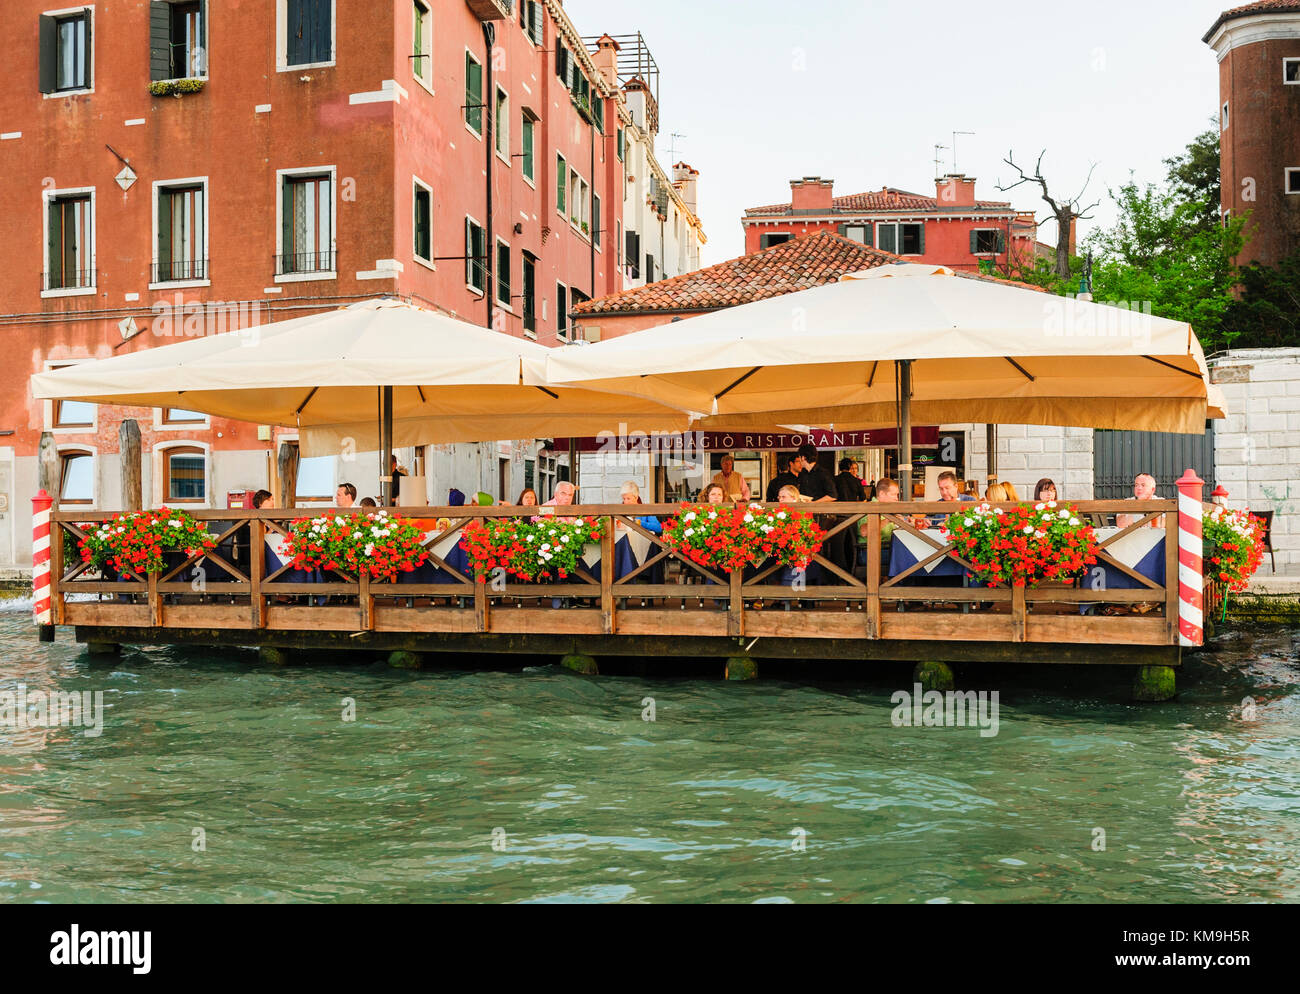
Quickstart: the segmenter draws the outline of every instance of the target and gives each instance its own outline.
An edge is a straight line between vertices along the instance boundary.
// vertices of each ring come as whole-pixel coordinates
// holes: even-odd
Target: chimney
[[[673,165],[672,181],[690,212],[698,216],[697,204],[699,171],[684,162],[678,162]]]
[[[962,174],[947,174],[943,177],[936,180],[936,196],[940,207],[946,207],[975,206],[975,178],[969,178]]]
[[[1077,224],[1078,217],[1072,216],[1070,222],[1068,236],[1068,252],[1071,257],[1077,256],[1076,246]]]
[[[616,90],[619,86],[617,72],[617,54],[620,48],[617,42],[606,33],[597,40],[597,50],[592,56],[593,63],[608,86]]]
[[[658,109],[657,103],[651,93],[648,84],[639,76],[634,76],[624,85],[623,90],[629,113],[638,126],[652,137],[651,146],[653,148],[653,137],[657,136],[659,130]]]
[[[791,191],[791,210],[796,211],[828,211],[832,210],[833,190],[833,180],[812,176],[790,181]]]

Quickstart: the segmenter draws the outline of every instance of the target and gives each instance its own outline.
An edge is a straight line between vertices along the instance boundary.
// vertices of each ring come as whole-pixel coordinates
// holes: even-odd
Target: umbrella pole
[[[987,485],[991,486],[997,482],[996,447],[996,425],[990,423],[986,425],[987,455]]]
[[[393,386],[383,386],[381,391],[380,459],[381,463],[380,483],[381,487],[381,497],[383,506],[391,506],[392,498],[391,458],[393,435]]]
[[[912,500],[912,436],[911,413],[912,377],[911,360],[903,360],[898,363],[900,380],[899,393],[899,460],[900,496],[903,501]]]

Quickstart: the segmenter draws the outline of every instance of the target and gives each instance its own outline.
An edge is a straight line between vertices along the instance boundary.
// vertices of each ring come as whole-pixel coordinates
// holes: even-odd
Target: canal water
[[[746,684],[720,682],[715,663],[690,676],[656,677],[653,660],[627,674],[584,679],[545,663],[404,673],[371,662],[284,669],[261,666],[251,652],[186,649],[130,650],[105,662],[89,656],[63,632],[55,644],[37,643],[26,601],[0,611],[0,692],[102,691],[102,735],[71,727],[0,727],[0,902],[665,901],[793,902],[1272,901],[1300,899],[1300,630],[1230,633],[1181,673],[1178,700],[1155,706],[1128,703],[1126,672],[1109,668],[959,670],[962,684],[1000,693],[997,735],[971,727],[895,727],[890,694],[910,684],[906,666],[820,676],[815,666]]]

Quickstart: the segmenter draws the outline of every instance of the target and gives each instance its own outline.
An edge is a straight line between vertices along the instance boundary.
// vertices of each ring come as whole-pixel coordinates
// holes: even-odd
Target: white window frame
[[[414,44],[416,21],[423,21],[422,41],[424,50],[422,58],[411,58],[411,77],[419,85],[431,94],[435,93],[432,81],[433,71],[433,51],[432,42],[433,20],[431,4],[432,0],[412,0],[412,40]],[[416,65],[424,66],[424,76],[416,74]],[[423,17],[418,13],[417,7],[424,10]],[[412,56],[420,54],[413,51]]]
[[[476,296],[481,297],[491,294],[495,301],[495,289],[490,286],[491,278],[485,268],[484,276],[485,284],[482,290],[476,287],[467,279],[465,284],[467,289]],[[486,250],[486,227],[472,215],[466,214],[464,219],[479,228],[483,233],[484,241]],[[466,237],[465,251],[467,265],[473,262],[468,257],[472,250],[472,246]],[[468,230],[464,233],[468,236]]]
[[[1004,229],[993,227],[986,227],[982,228],[975,228],[969,229],[973,232],[986,232],[1004,233]],[[989,252],[974,252],[972,254],[978,257],[995,257],[999,254],[996,250]]]
[[[283,197],[284,181],[287,177],[329,174],[332,194],[331,203],[331,227],[329,251],[335,263],[335,269],[330,271],[274,275],[275,284],[317,281],[337,280],[338,255],[337,251],[338,211],[339,196],[337,178],[337,165],[322,165],[314,167],[299,167],[277,170],[275,176],[275,199],[276,209],[274,220],[277,258],[284,254],[283,237]]]
[[[54,412],[57,401],[44,400],[42,413],[45,430],[55,435],[75,435],[92,434],[98,432],[98,422],[99,404],[92,404],[93,412],[91,426],[74,426],[60,427],[55,424]],[[65,367],[96,361],[88,356],[79,358],[51,360],[44,361],[44,372],[50,372]]]
[[[153,508],[168,504],[168,497],[165,491],[166,475],[164,471],[168,451],[179,448],[197,448],[203,451],[205,463],[204,480],[204,501],[183,501],[178,506],[189,509],[210,509],[213,505],[213,466],[211,444],[195,439],[181,439],[177,438],[157,443],[152,447],[152,482]]]
[[[93,295],[97,294],[98,271],[96,262],[97,220],[96,188],[92,186],[46,190],[42,191],[42,220],[41,265],[43,274],[49,264],[48,252],[49,240],[49,207],[52,201],[61,197],[88,194],[90,198],[90,239],[89,254],[90,264],[87,268],[95,273],[95,286],[41,290],[41,299]]]
[[[276,72],[294,72],[335,66],[337,62],[338,31],[337,0],[331,0],[331,22],[330,59],[322,62],[292,65],[287,65],[287,47],[288,43],[287,20],[287,0],[276,0]]]
[[[508,258],[511,250],[511,243],[497,235],[493,249],[491,278],[492,286],[492,298],[494,306],[510,313],[514,313],[513,307],[511,303],[513,287],[513,282],[507,287],[507,300],[503,303],[499,297],[500,285],[499,269],[500,259],[499,251],[502,246],[506,247]],[[508,276],[512,281],[513,273],[513,269]]]
[[[210,183],[207,176],[165,180],[157,180],[153,182],[152,211],[152,250],[155,265],[161,260],[156,259],[159,241],[159,213],[160,193],[162,189],[172,187],[201,185],[203,189],[203,242],[202,247],[205,271],[209,272],[209,277],[201,280],[161,281],[148,284],[148,290],[211,287],[210,270],[206,268],[210,264],[209,245]]]
[[[1283,57],[1283,85],[1300,85],[1300,71],[1295,80],[1288,80],[1286,77],[1287,65],[1290,63],[1300,63],[1300,57]]]
[[[603,205],[598,194],[593,189],[590,194],[591,214],[589,226],[589,238],[596,252],[603,252],[603,245],[597,231],[596,212],[595,207],[598,202],[603,208]]]
[[[202,421],[172,422],[165,420],[165,412],[171,408],[154,407],[153,412],[153,427],[155,431],[194,431],[207,430],[211,428],[211,415],[203,415]]]
[[[536,186],[536,176],[538,164],[537,147],[537,135],[540,118],[526,106],[521,108],[521,167],[520,174],[524,181],[535,190]],[[532,142],[533,176],[529,176],[523,167],[524,157],[528,150],[524,138],[525,132],[524,121],[532,121]]]
[[[586,222],[590,230],[590,209],[588,200],[591,190],[590,186],[580,173],[570,166],[569,173],[567,216],[571,227],[584,239],[590,240],[589,232],[584,234],[581,228],[582,223]],[[575,199],[578,212],[576,219],[573,213]]]
[[[556,285],[557,290],[562,287],[565,295],[565,306],[562,310],[557,306],[556,331],[557,338],[569,341],[571,329],[568,325],[568,311],[570,303],[570,287],[561,281],[557,280]],[[565,323],[561,327],[561,321]]]
[[[569,217],[568,210],[568,179],[569,169],[567,159],[563,154],[557,151],[556,154],[556,179],[562,169],[564,177],[565,203],[562,205],[557,201],[556,205],[557,213],[568,222]]]
[[[905,253],[901,251],[902,245],[902,233],[901,228],[905,225],[924,227],[924,222],[908,221],[889,221],[885,222],[876,222],[875,237],[875,247],[881,251],[891,251],[881,248],[880,229],[885,226],[891,226],[895,228],[895,247],[892,254],[903,256],[921,257],[925,253]]]
[[[56,501],[62,502],[63,466],[63,458],[66,454],[75,453],[89,456],[92,460],[91,487],[91,498],[88,505],[84,505],[79,501],[72,506],[88,506],[92,508],[99,507],[99,455],[98,446],[71,443],[56,444],[55,448],[59,466],[59,480],[57,486]],[[70,564],[64,563],[65,568]]]
[[[481,85],[486,87],[487,77],[484,67],[484,60],[479,58],[468,46],[464,46],[464,53],[479,65]],[[461,112],[461,116],[465,129],[471,134],[481,141],[483,137],[482,132],[470,125],[468,109],[466,105]],[[463,77],[465,68],[464,62],[462,58],[461,71],[461,90],[467,92],[466,81]],[[483,106],[481,110],[481,120],[487,120],[487,107]],[[483,98],[488,94],[484,93]]]
[[[1225,101],[1222,105],[1221,110],[1220,124],[1221,128],[1221,132],[1228,130],[1230,121],[1229,108],[1229,101]]]
[[[96,10],[94,4],[83,4],[78,6],[51,10],[41,11],[39,16],[58,17],[89,12],[88,27],[91,44],[89,81],[87,87],[41,94],[44,99],[55,99],[94,93],[96,76],[95,48],[96,42],[95,16]]]
[[[434,202],[433,187],[413,173],[412,180],[412,255],[414,262],[433,271],[437,271],[437,267],[433,260],[434,242],[433,234]],[[430,219],[429,226],[430,230],[429,245],[430,255],[427,259],[419,256],[415,250],[416,214],[416,198],[417,188],[422,189],[428,193],[430,202]]]
[[[1286,167],[1284,171],[1284,192],[1290,196],[1300,195],[1300,181],[1297,181],[1295,189],[1292,189],[1292,175],[1300,177],[1300,166],[1294,166],[1292,167]]]
[[[495,83],[492,110],[494,153],[508,168],[512,164],[510,159],[511,145],[511,104],[508,90],[500,85]]]

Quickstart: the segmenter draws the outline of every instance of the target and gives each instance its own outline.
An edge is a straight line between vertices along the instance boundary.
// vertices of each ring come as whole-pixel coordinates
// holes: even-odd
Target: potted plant
[[[948,517],[943,529],[958,554],[974,567],[971,576],[986,586],[1038,587],[1044,581],[1058,581],[1068,586],[1073,584],[1087,566],[1095,564],[1097,542],[1092,526],[1079,517],[1076,508],[1051,501],[1030,507],[1017,506],[1004,510],[986,503],[968,504]]]

